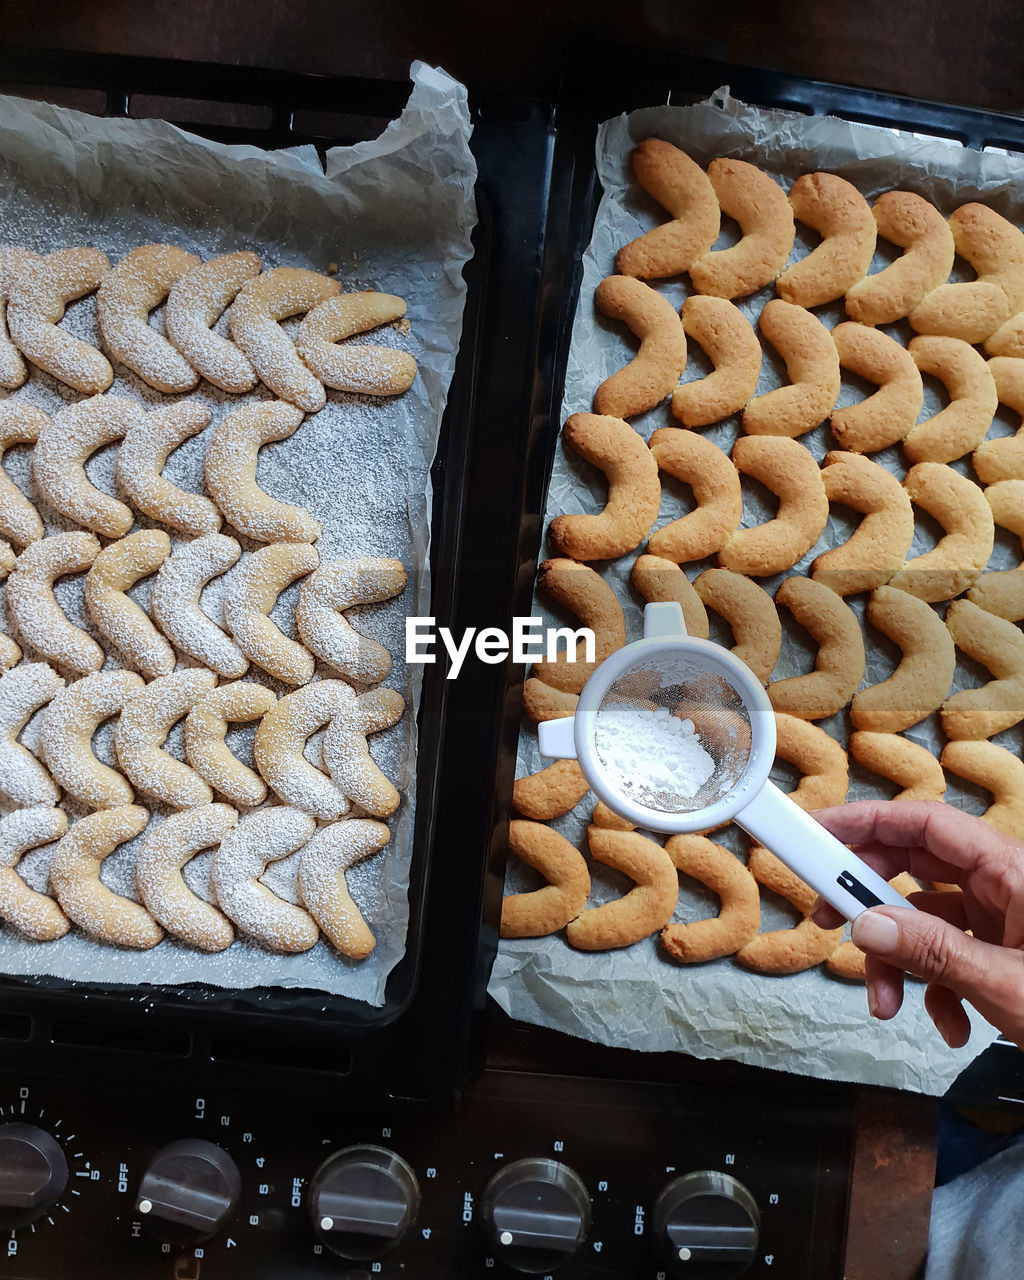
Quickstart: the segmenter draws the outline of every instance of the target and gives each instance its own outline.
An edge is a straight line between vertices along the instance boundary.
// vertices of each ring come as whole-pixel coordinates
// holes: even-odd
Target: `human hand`
[[[1024,843],[955,808],[939,802],[878,802],[868,800],[814,812],[813,817],[888,880],[905,870],[923,881],[958,884],[962,892],[924,891],[908,895],[916,910],[881,905],[863,913],[852,923],[852,941],[866,953],[869,1010],[878,1019],[891,1019],[901,1007],[905,972],[926,981],[925,1008],[948,1045],[959,1048],[969,1040],[970,1021],[961,1001],[966,1000],[1007,1037],[1024,1049]],[[843,917],[820,901],[811,918],[821,927],[836,928]]]

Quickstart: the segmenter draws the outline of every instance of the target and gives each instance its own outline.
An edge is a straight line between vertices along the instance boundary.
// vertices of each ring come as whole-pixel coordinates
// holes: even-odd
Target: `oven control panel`
[[[343,1080],[334,1095],[242,1093],[207,1097],[145,1090],[126,1077],[105,1090],[65,1080],[0,1078],[0,1280],[130,1280],[363,1280],[414,1277],[421,1280],[527,1276],[635,1280],[729,1280],[733,1277],[827,1280],[841,1276],[849,1143],[845,1117],[818,1101],[778,1107],[760,1096],[491,1071],[448,1114],[355,1114],[345,1109]]]

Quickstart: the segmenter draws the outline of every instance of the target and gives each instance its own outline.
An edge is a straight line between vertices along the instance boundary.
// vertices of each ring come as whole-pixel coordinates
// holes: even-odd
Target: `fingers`
[[[908,901],[916,908],[938,917],[966,932],[970,927],[967,918],[963,894],[949,891],[920,891],[908,895]]]
[[[866,974],[868,1005],[871,1015],[881,1020],[888,1020],[895,1016],[902,1004],[904,991],[904,974],[901,970],[868,953],[866,957]]]
[[[961,1048],[967,1043],[971,1030],[970,1020],[959,996],[948,988],[934,984],[929,984],[926,989],[924,999],[925,1007],[943,1038],[951,1048]]]
[[[885,846],[907,849],[921,848],[954,867],[971,868],[986,857],[997,856],[1006,849],[1007,837],[956,808],[939,802],[915,801],[889,802],[865,801],[815,812],[814,817],[843,843]]]

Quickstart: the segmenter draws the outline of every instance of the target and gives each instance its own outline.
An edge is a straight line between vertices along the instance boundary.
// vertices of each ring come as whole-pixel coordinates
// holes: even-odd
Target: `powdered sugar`
[[[702,745],[692,722],[672,715],[667,707],[648,708],[627,702],[606,701],[597,713],[595,745],[608,785],[627,798],[651,807],[663,809],[694,797],[715,771],[715,762]]]

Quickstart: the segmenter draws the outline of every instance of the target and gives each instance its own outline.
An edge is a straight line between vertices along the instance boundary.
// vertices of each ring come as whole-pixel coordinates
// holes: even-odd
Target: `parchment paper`
[[[606,1043],[650,1051],[675,1050],[820,1076],[941,1093],[996,1033],[976,1015],[970,1045],[961,1051],[948,1050],[923,1010],[922,985],[909,981],[905,1007],[894,1021],[883,1024],[868,1016],[863,986],[829,978],[822,969],[771,979],[744,971],[730,958],[699,966],[678,966],[660,957],[656,937],[622,951],[590,955],[573,951],[561,935],[543,940],[502,941],[489,991],[512,1016]],[[594,289],[613,269],[616,249],[665,219],[662,212],[631,177],[627,160],[634,145],[652,134],[679,145],[704,166],[717,155],[743,158],[771,172],[787,189],[800,173],[827,168],[853,182],[869,201],[893,187],[914,190],[934,201],[944,214],[978,195],[1018,224],[1024,224],[1024,166],[1019,158],[980,152],[882,129],[749,107],[722,90],[698,106],[651,108],[605,122],[597,137],[597,168],[604,191],[584,269],[568,364],[562,418],[591,408],[596,387],[630,359],[636,348],[624,327],[605,320],[593,306]],[[606,498],[603,476],[558,444],[544,523],[558,513],[600,510]],[[640,550],[600,568],[625,607],[628,640],[641,635],[642,603],[628,577]],[[773,680],[813,670],[815,646],[782,609],[784,646]],[[806,574],[814,557],[847,539],[859,517],[834,506],[821,540],[790,572]],[[866,627],[867,685],[887,679],[900,658],[882,635]],[[692,921],[717,912],[717,899],[685,876],[675,920]],[[890,798],[898,788],[852,762],[849,799]],[[689,488],[664,475],[660,527],[694,508]],[[592,862],[593,905],[616,898],[630,886],[626,878]],[[744,476],[744,527],[760,524],[774,514],[764,490]],[[589,794],[570,814],[552,824],[582,849],[594,801]],[[763,892],[761,930],[788,927],[798,919],[787,903]],[[991,797],[951,778],[946,800],[973,813],[983,812]],[[543,768],[534,728],[525,725],[520,740],[517,777]],[[785,366],[765,343],[759,395],[786,382]],[[1019,541],[998,531],[990,568],[1010,568],[1020,561]],[[917,508],[913,556],[932,547],[943,531]],[[935,715],[905,734],[939,755],[944,741]],[[657,427],[679,424],[665,404],[631,422],[646,440]],[[739,433],[738,417],[701,431],[727,453]],[[955,689],[983,684],[989,674],[959,655]],[[684,381],[699,379],[712,368],[697,343],[689,343]],[[513,857],[506,892],[536,887],[538,880]],[[834,444],[826,426],[800,438],[819,461]],[[908,469],[898,447],[870,456],[902,479]],[[839,404],[852,404],[875,389],[845,375]],[[738,303],[753,325],[773,291],[771,287]],[[939,384],[926,378],[924,419],[947,403]],[[850,728],[845,712],[819,724],[846,747]],[[687,281],[655,282],[677,308],[691,291]],[[818,239],[798,222],[793,261],[810,251]],[[744,854],[749,840],[733,826],[713,837]],[[846,318],[841,302],[816,311],[828,329]],[[1002,408],[989,435],[1009,434],[1020,424]],[[786,791],[795,786],[796,774],[782,763],[771,776]],[[731,646],[729,630],[710,612],[711,638]],[[993,739],[1020,754],[1021,726]],[[871,271],[886,265],[898,250],[881,242]],[[562,625],[542,598],[535,598],[533,613]],[[690,580],[717,562],[714,558],[684,566]],[[905,344],[913,334],[907,325],[885,328]],[[867,596],[846,597],[862,620]],[[773,595],[785,575],[757,581]],[[725,227],[718,248],[736,240],[735,225]],[[952,465],[973,479],[969,458]]]
[[[404,348],[418,360],[417,381],[402,398],[376,399],[329,391],[326,408],[305,420],[293,437],[260,451],[258,480],[274,496],[303,505],[322,521],[321,561],[365,554],[399,558],[408,569],[409,583],[401,598],[349,614],[358,630],[388,646],[394,661],[385,683],[403,693],[408,709],[398,727],[371,740],[371,753],[404,796],[386,850],[350,871],[349,888],[376,936],[376,950],[360,964],[340,956],[324,940],[306,954],[280,957],[242,939],[220,955],[203,955],[168,938],[150,952],[129,952],[98,943],[77,932],[42,946],[0,930],[0,972],[50,975],[86,981],[174,985],[197,981],[236,989],[278,985],[338,993],[380,1005],[387,976],[404,952],[415,810],[416,715],[422,670],[404,663],[404,616],[430,613],[428,565],[431,507],[430,468],[460,339],[465,292],[462,270],[471,253],[476,166],[468,145],[471,129],[465,89],[441,71],[415,63],[412,94],[404,113],[376,140],[328,152],[326,174],[314,147],[278,152],[206,142],[159,121],[105,120],[18,99],[0,99],[0,226],[3,240],[43,252],[78,243],[96,244],[115,262],[135,245],[167,241],[205,257],[241,249],[258,251],[265,265],[335,269],[344,289],[392,291],[407,300],[407,323],[366,338]],[[174,452],[164,474],[184,487],[201,492],[205,445],[217,421],[246,402],[274,398],[263,386],[248,396],[229,396],[203,381],[192,397],[212,409],[212,426]],[[51,413],[82,396],[35,370],[16,395]],[[115,891],[132,896],[136,841],[106,859],[101,878]],[[153,405],[171,401],[117,365],[110,393]],[[72,620],[88,629],[81,576],[58,583],[56,595]],[[96,344],[93,298],[71,305],[64,327]],[[219,622],[225,586],[256,545],[240,539],[245,549],[237,567],[205,589],[201,606]],[[96,454],[87,469],[93,484],[114,493],[115,447]],[[33,887],[44,889],[53,846],[29,854],[18,868]],[[296,901],[294,857],[269,868],[265,880],[277,892]],[[5,460],[8,473],[32,495],[28,450],[11,450]],[[283,593],[271,616],[292,637],[297,584]],[[251,766],[254,725],[231,729],[227,743]],[[197,892],[207,893],[209,852],[190,862],[185,878]],[[97,736],[97,753],[112,764],[110,732],[105,725]],[[47,533],[74,526],[43,505]],[[289,690],[252,666],[244,679],[262,681],[282,694]],[[182,759],[180,724],[168,738],[167,749]],[[147,581],[129,594],[145,607],[150,589]],[[33,746],[40,716],[27,726],[22,741]],[[319,766],[319,734],[306,753]],[[318,664],[317,678],[339,674]]]

